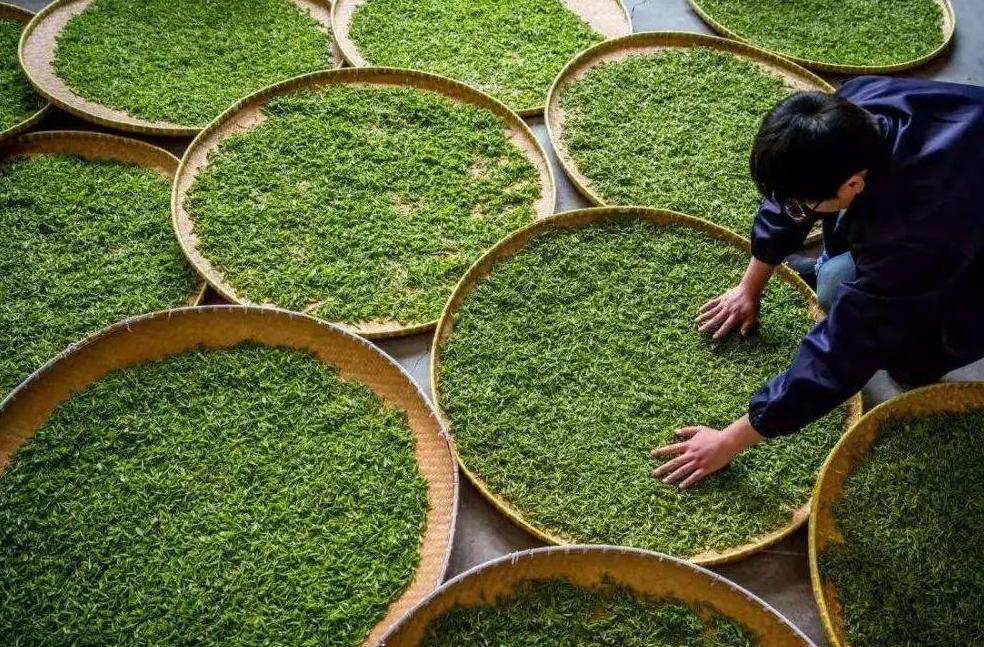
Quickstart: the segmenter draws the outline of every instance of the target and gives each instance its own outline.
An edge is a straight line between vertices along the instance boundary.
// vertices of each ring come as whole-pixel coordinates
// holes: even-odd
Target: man
[[[936,382],[944,373],[984,357],[984,88],[919,80],[861,77],[844,84],[835,96],[801,92],[780,103],[764,120],[751,155],[751,172],[765,200],[752,230],[752,258],[741,284],[705,305],[696,320],[700,330],[720,340],[736,331],[748,336],[757,323],[761,297],[776,266],[801,246],[815,221],[823,221],[825,249],[817,267],[817,294],[828,316],[804,338],[788,370],[774,378],[752,397],[748,414],[721,431],[699,426],[677,430],[678,442],[654,450],[654,456],[670,458],[653,475],[685,489],[725,466],[738,454],[761,441],[796,432],[837,407],[862,388],[878,369],[886,369],[898,383],[913,386]]]

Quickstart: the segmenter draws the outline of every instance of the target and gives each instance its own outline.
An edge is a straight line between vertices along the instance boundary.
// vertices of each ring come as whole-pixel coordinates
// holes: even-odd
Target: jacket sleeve
[[[798,223],[794,221],[770,198],[763,202],[752,228],[751,237],[751,251],[755,258],[769,265],[776,266],[783,262],[785,258],[802,247],[813,225],[812,221]]]
[[[861,289],[844,285],[828,317],[814,328],[801,343],[789,369],[775,377],[753,395],[749,407],[749,418],[752,425],[761,435],[771,438],[794,433],[828,413],[860,390],[879,368],[876,323],[865,313],[875,310],[870,297]]]
[[[940,252],[928,256],[926,249],[934,249],[933,243],[915,242],[910,245],[896,241],[891,254],[878,255],[882,258],[866,267],[859,263],[858,278],[841,286],[828,317],[811,331],[802,342],[789,369],[774,378],[752,396],[749,408],[749,417],[754,429],[767,438],[794,433],[826,414],[861,390],[878,369],[888,366],[887,359],[904,354],[912,355],[931,320],[922,315],[938,311],[940,286],[953,271],[959,255]],[[941,243],[935,250],[946,249]]]

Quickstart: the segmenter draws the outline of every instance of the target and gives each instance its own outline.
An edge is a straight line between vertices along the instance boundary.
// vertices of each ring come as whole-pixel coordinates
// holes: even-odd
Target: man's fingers
[[[687,443],[675,443],[673,444],[667,445],[653,449],[651,452],[651,456],[655,458],[670,456],[672,456],[683,453],[687,447]]]
[[[697,469],[690,474],[679,486],[681,490],[687,490],[705,478],[706,474],[703,469]]]
[[[720,341],[726,338],[734,329],[738,325],[740,320],[737,315],[731,315],[718,329],[715,333],[712,338],[715,341]]]
[[[700,427],[687,427],[677,430],[675,433],[677,437],[687,439],[691,438],[695,435],[700,431]]]
[[[703,312],[696,317],[696,322],[699,326],[712,319],[720,314],[722,310],[722,306],[716,306]]]
[[[672,472],[691,461],[693,458],[686,456],[679,456],[659,467],[653,471],[653,476],[656,478],[660,478]]]
[[[728,312],[722,309],[711,319],[699,327],[699,331],[704,334],[710,333],[718,329],[721,325],[729,317]]]
[[[691,460],[686,463],[675,470],[668,476],[663,479],[663,482],[667,484],[675,484],[686,480],[694,472],[697,466],[695,462]]]
[[[721,301],[721,297],[717,297],[703,305],[699,312],[703,314],[713,309],[717,308]]]
[[[746,337],[750,335],[753,331],[755,327],[756,322],[754,318],[749,318],[741,327],[741,335]]]

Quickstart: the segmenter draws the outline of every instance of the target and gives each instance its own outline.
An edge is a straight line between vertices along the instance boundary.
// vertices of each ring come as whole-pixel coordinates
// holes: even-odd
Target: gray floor
[[[738,563],[713,569],[764,598],[820,645],[827,645],[810,589],[805,533],[801,532],[771,549]],[[539,545],[538,541],[516,527],[489,505],[471,485],[462,482],[460,512],[451,561],[450,577],[492,558]],[[910,75],[966,83],[984,84],[984,49],[981,45],[984,34],[984,7],[979,0],[952,0],[958,16],[958,36],[954,47],[943,57]],[[624,0],[631,11],[635,31],[666,30],[710,32],[690,9],[686,0]],[[430,334],[381,343],[382,349],[400,362],[429,394]],[[553,159],[558,185],[558,210],[563,211],[588,206],[572,187]],[[869,406],[899,393],[897,386],[884,375],[878,375],[866,389],[864,398]],[[65,114],[54,114],[41,125],[41,129],[64,128],[91,128],[82,122]],[[984,380],[984,361],[952,374],[949,379]],[[531,118],[529,122],[548,151],[553,155],[542,118]],[[36,10],[47,4],[44,0],[6,0]],[[180,155],[187,142],[155,140]]]

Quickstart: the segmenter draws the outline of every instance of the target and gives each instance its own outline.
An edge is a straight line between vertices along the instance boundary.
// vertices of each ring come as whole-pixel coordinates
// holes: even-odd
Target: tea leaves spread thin
[[[93,0],[86,10],[69,21],[59,36],[54,63],[55,71],[75,93],[91,101],[145,120],[166,122],[192,127],[202,127],[239,99],[270,84],[305,73],[332,67],[332,38],[308,12],[288,0]]]
[[[692,608],[678,601],[639,596],[626,587],[610,584],[592,590],[561,580],[546,582],[527,582],[517,587],[514,597],[500,599],[493,605],[454,608],[434,621],[427,629],[422,647],[566,647],[575,645],[579,647],[753,647],[761,643],[748,629],[709,608]]]
[[[886,424],[868,455],[847,482],[832,511],[845,540],[843,544],[832,544],[820,556],[821,575],[832,583],[842,606],[848,639],[854,647],[907,647],[915,644],[954,647],[984,644],[984,543],[984,499],[980,489],[984,479],[984,410],[975,410],[968,413],[899,419]]]
[[[319,645],[357,647],[414,577],[427,510],[427,489],[414,457],[414,440],[404,412],[387,408],[366,385],[339,380],[337,371],[304,352],[245,344],[232,349],[195,351],[113,373],[60,407],[0,478],[0,590],[4,591],[0,630],[7,645],[64,644],[107,645]]]
[[[935,0],[784,0],[699,0],[698,4],[714,19],[735,33],[761,47],[799,58],[830,64],[865,66],[884,66],[905,63],[928,54],[944,43],[942,8]]]
[[[722,428],[747,412],[749,398],[768,378],[786,368],[802,336],[812,328],[804,297],[792,287],[774,280],[763,305],[761,332],[752,337],[715,344],[697,331],[693,320],[701,305],[737,283],[748,258],[731,246],[684,226],[659,228],[639,219],[540,234],[513,258],[499,263],[461,305],[452,333],[441,349],[440,398],[464,464],[520,511],[534,525],[576,542],[634,546],[688,558],[710,549],[729,550],[786,526],[794,510],[808,502],[818,469],[843,428],[844,414],[836,412],[796,435],[764,443],[740,456],[731,466],[687,493],[653,479],[650,449],[670,442],[676,429],[697,423]]]
[[[659,207],[703,217],[746,236],[762,199],[747,171],[749,154],[762,117],[779,101],[793,92],[782,79],[735,55],[706,48],[668,50],[654,55],[634,55],[624,60],[600,64],[562,90],[561,104],[565,117],[562,140],[576,167],[590,182],[590,188],[608,204]]]
[[[418,69],[457,79],[483,90],[516,110],[532,109],[544,104],[549,87],[564,65],[578,53],[605,39],[559,0],[423,0],[370,0],[357,9],[352,19],[350,36],[364,58],[374,65]]]
[[[410,89],[332,85],[275,98],[264,107],[265,122],[230,138],[214,151],[188,194],[187,206],[201,250],[237,293],[255,302],[270,302],[294,310],[305,310],[328,320],[354,323],[381,320],[422,323],[436,319],[457,280],[480,253],[510,231],[533,220],[541,189],[537,170],[518,146],[508,140],[503,122],[493,114],[475,106],[459,104],[433,92]]]
[[[70,343],[126,317],[184,305],[195,291],[199,281],[186,262],[172,231],[169,214],[170,180],[150,169],[130,164],[90,161],[58,154],[13,158],[0,165],[0,347],[0,398]]]
[[[23,72],[18,57],[18,46],[23,25],[17,21],[0,19],[0,132],[10,128],[32,115],[44,105],[44,101],[34,91]]]

